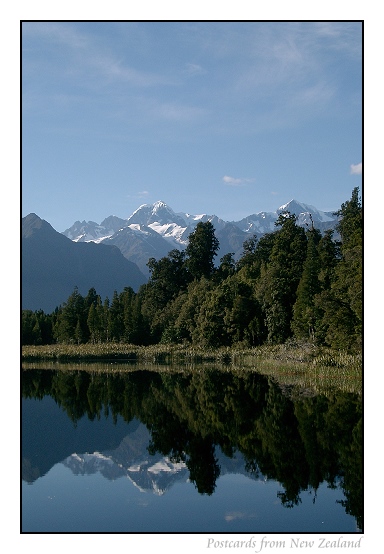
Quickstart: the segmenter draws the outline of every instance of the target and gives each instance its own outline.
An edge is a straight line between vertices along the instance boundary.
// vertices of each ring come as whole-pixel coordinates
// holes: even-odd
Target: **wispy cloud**
[[[361,175],[362,173],[362,164],[361,162],[357,164],[351,164],[350,169],[350,174],[355,175]]]
[[[89,67],[94,69],[110,81],[119,81],[139,87],[148,87],[160,85],[167,85],[174,84],[175,81],[160,74],[138,70],[132,67],[126,65],[120,60],[114,59],[112,56],[97,55],[89,57]]]
[[[184,74],[191,77],[205,74],[207,72],[206,71],[201,65],[193,63],[187,63],[184,70]]]
[[[119,82],[138,87],[148,87],[160,85],[169,85],[176,84],[176,80],[155,71],[147,71],[133,67],[125,62],[121,56],[108,47],[101,46],[93,34],[76,25],[63,22],[53,23],[49,22],[43,23],[23,23],[23,39],[39,39],[42,46],[46,41],[52,53],[57,49],[61,58],[67,62],[57,65],[55,58],[52,67],[52,71],[63,73],[68,76],[72,75],[76,79],[82,77],[85,83],[92,86],[95,82],[106,84]],[[26,57],[24,65],[28,62]]]
[[[73,49],[81,49],[87,47],[89,43],[88,37],[84,34],[77,31],[73,26],[66,24],[51,22],[23,22],[22,27],[22,32],[23,38],[30,38],[47,39],[51,45],[54,44],[61,44]]]
[[[244,186],[249,183],[251,183],[255,181],[255,179],[243,178],[236,178],[231,176],[225,175],[222,179],[225,184],[231,186]]]
[[[134,194],[130,194],[126,195],[127,198],[140,199],[147,198],[150,193],[149,191],[145,190],[137,192]]]

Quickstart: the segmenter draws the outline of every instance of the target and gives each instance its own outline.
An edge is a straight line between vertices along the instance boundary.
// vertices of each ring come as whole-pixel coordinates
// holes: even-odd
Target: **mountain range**
[[[102,298],[112,298],[114,291],[120,292],[126,287],[131,287],[136,291],[148,280],[149,274],[147,263],[150,258],[161,259],[173,249],[184,250],[188,243],[188,238],[199,222],[211,221],[220,245],[216,261],[231,251],[237,261],[242,255],[244,242],[252,236],[260,237],[276,229],[275,223],[280,213],[287,211],[296,215],[298,224],[305,227],[314,224],[322,233],[327,229],[335,229],[339,219],[331,212],[325,212],[292,199],[274,212],[254,213],[239,221],[225,221],[215,215],[201,214],[177,213],[162,201],[142,205],[126,219],[111,215],[98,224],[92,221],[77,221],[69,228],[60,234],[47,222],[32,213],[22,219],[22,309],[42,310],[48,313],[67,300],[76,286],[83,296],[93,287]]]
[[[163,495],[177,482],[188,482],[190,473],[185,462],[172,461],[170,457],[159,453],[149,454],[148,447],[151,441],[151,434],[146,425],[136,418],[126,423],[120,416],[115,423],[111,418],[101,418],[96,421],[92,421],[85,417],[78,421],[75,427],[66,414],[51,397],[46,396],[40,400],[23,399],[22,403],[23,411],[22,479],[31,484],[46,474],[57,464],[62,464],[76,475],[90,475],[98,473],[108,480],[115,480],[122,477],[127,478],[142,492]],[[251,479],[255,477],[246,470],[246,461],[239,451],[233,452],[232,457],[228,458],[219,447],[215,447],[215,457],[220,468],[220,475],[231,474],[241,474]],[[36,427],[44,430],[38,434]],[[263,478],[260,473],[256,478]]]
[[[137,429],[125,437],[116,449],[107,451],[87,453],[74,453],[61,462],[64,466],[69,468],[76,475],[90,475],[98,473],[108,480],[115,480],[121,477],[128,478],[141,492],[150,493],[160,496],[164,494],[177,482],[189,482],[190,472],[185,462],[174,461],[168,456],[157,453],[148,455],[148,446],[151,436],[145,424],[139,423]],[[231,458],[224,455],[220,447],[216,446],[214,455],[220,470],[220,476],[228,474],[241,474],[250,479],[255,479],[254,475],[246,470],[246,460],[240,451],[234,451]],[[256,478],[263,481],[264,477],[259,471]]]
[[[259,238],[266,233],[273,232],[280,213],[287,211],[297,216],[298,225],[305,226],[311,225],[313,220],[314,226],[322,232],[330,228],[334,229],[338,221],[337,217],[331,212],[325,212],[296,200],[292,200],[278,208],[275,212],[261,212],[252,214],[239,221],[225,221],[214,215],[203,214],[199,215],[192,215],[188,213],[176,213],[164,202],[158,201],[153,204],[143,204],[126,219],[110,216],[105,219],[99,224],[92,221],[77,221],[69,228],[64,231],[63,235],[75,242],[93,242],[114,245],[118,247],[126,258],[137,264],[143,275],[149,276],[147,262],[150,257],[158,259],[168,254],[170,250],[175,248],[182,250],[186,247],[190,233],[192,233],[199,222],[211,221],[220,244],[217,260],[228,252],[233,252],[235,260],[240,258],[244,241],[254,235]]]

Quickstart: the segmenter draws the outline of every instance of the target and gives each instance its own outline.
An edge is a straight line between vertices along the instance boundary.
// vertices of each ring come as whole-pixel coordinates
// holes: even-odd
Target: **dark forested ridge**
[[[297,225],[296,217],[287,212],[280,215],[276,223],[276,230],[258,239],[253,237],[244,242],[242,255],[236,263],[231,252],[221,258],[219,264],[213,263],[220,246],[211,222],[199,223],[189,238],[189,243],[185,251],[173,250],[159,260],[150,257],[147,265],[150,271],[149,281],[136,292],[129,286],[120,293],[114,292],[111,298],[102,298],[95,288],[91,288],[86,296],[81,295],[76,287],[65,303],[49,314],[42,311],[24,310],[22,314],[22,344],[125,342],[140,345],[163,343],[189,343],[205,347],[235,346],[256,346],[265,343],[282,343],[291,338],[351,351],[360,350],[362,341],[362,209],[358,188],[354,188],[350,199],[343,204],[338,212],[339,222],[337,230],[342,240],[334,241],[333,230],[322,233],[312,225],[305,229]]]

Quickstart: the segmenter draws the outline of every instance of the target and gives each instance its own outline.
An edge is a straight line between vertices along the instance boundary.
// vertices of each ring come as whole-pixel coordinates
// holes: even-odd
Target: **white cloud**
[[[149,191],[145,190],[141,191],[139,191],[134,194],[128,194],[127,193],[126,198],[138,199],[141,199],[146,197],[150,194]]]
[[[222,179],[225,184],[232,186],[243,186],[248,183],[254,182],[254,179],[242,178],[237,178],[226,175]]]
[[[351,164],[350,169],[350,174],[355,175],[361,175],[362,173],[362,162],[361,162],[357,164]]]

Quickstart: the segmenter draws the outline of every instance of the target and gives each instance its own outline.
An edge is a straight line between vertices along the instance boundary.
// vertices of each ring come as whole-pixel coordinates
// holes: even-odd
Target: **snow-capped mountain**
[[[173,245],[153,229],[145,225],[137,224],[132,224],[122,228],[113,235],[105,238],[102,243],[117,246],[125,257],[136,264],[144,275],[149,276],[149,271],[147,265],[148,259],[152,257],[159,259],[166,256],[172,248],[181,247],[177,242]]]
[[[126,220],[119,218],[116,216],[110,216],[98,224],[92,221],[76,221],[70,228],[63,232],[63,234],[75,242],[99,242],[113,235],[122,228],[126,226]]]
[[[116,233],[124,229],[128,228],[137,233],[151,234],[148,228],[167,240],[171,248],[183,248],[187,245],[189,235],[199,222],[211,221],[217,231],[223,229],[227,223],[223,220],[214,215],[200,214],[202,215],[192,215],[188,213],[175,213],[168,205],[161,201],[158,201],[153,204],[143,204],[126,219],[122,219],[115,216],[111,216],[105,219],[102,223],[98,224],[92,221],[86,222],[77,221],[69,228],[62,233],[75,242],[100,242],[105,239],[110,238]]]
[[[189,235],[194,229],[199,222],[211,221],[216,231],[221,230],[227,223],[214,215],[209,215],[205,214],[199,215],[192,215],[188,213],[176,213],[162,201],[158,201],[153,204],[145,204],[139,207],[127,220],[128,226],[132,227],[133,224],[149,227],[167,240],[173,248],[184,248],[187,244]]]
[[[298,217],[297,221],[298,225],[302,226],[311,224],[310,215],[312,217],[314,224],[326,224],[333,223],[338,220],[333,214],[333,212],[324,212],[318,209],[313,206],[302,203],[295,200],[292,200],[286,204],[281,206],[277,211],[277,215],[284,211],[288,211],[292,214],[294,214]]]
[[[161,201],[158,201],[153,204],[146,204],[142,205],[136,210],[133,213],[128,219],[128,224],[155,225],[165,226],[168,225],[177,225],[181,227],[186,227],[186,218],[180,214],[176,214],[171,208]]]
[[[289,212],[297,216],[297,224],[301,226],[306,226],[311,225],[311,216],[315,227],[323,231],[327,228],[332,228],[337,224],[337,219],[332,212],[324,212],[312,206],[293,200],[281,206],[274,212],[260,212],[249,216],[238,222],[232,222],[246,233],[257,234],[263,234],[275,231],[275,223],[279,215],[283,212]]]
[[[220,242],[220,249],[217,259],[227,253],[229,245],[237,260],[241,254],[243,242],[251,235],[259,237],[276,229],[275,223],[281,213],[287,211],[297,216],[299,226],[312,226],[312,219],[316,228],[323,232],[327,229],[335,228],[338,220],[331,212],[324,212],[310,205],[305,204],[293,199],[289,202],[281,206],[274,212],[260,212],[250,215],[239,221],[226,222],[215,215],[202,214],[194,215],[187,213],[176,213],[164,201],[158,201],[153,204],[144,204],[140,206],[125,220],[116,216],[109,216],[99,224],[91,221],[75,222],[73,226],[62,233],[75,242],[103,242],[118,246],[126,258],[136,263],[142,272],[148,276],[148,269],[146,265],[149,257],[160,258],[167,255],[169,251],[175,248],[182,250],[187,246],[189,236],[193,231],[198,223],[210,221],[213,225]]]
[[[150,455],[147,448],[150,441],[150,434],[146,426],[140,423],[136,430],[125,437],[116,449],[109,451],[86,453],[74,453],[66,458],[62,463],[76,475],[87,475],[99,473],[106,479],[113,480],[120,478],[128,478],[141,492],[152,493],[161,496],[177,482],[187,482],[189,478],[189,471],[185,462],[172,461],[168,456],[164,456],[158,453]],[[215,448],[215,457],[220,467],[220,476],[231,473],[242,474],[250,478],[255,478],[245,470],[246,462],[241,452],[234,452],[232,459],[225,456],[219,447]],[[262,475],[258,473],[257,478],[262,480]]]

